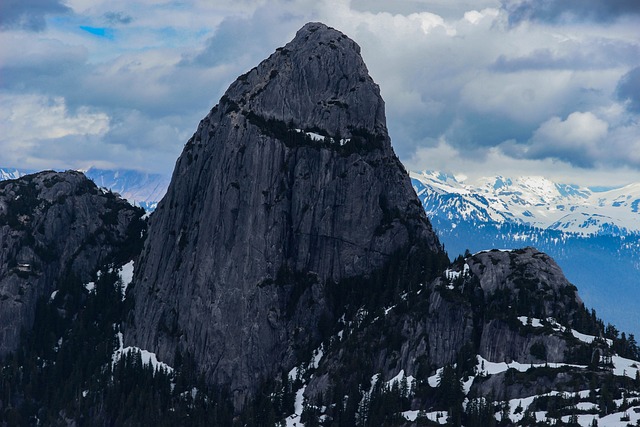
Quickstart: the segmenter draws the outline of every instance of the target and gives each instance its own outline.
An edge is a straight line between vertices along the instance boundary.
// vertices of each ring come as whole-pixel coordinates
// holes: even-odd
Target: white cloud
[[[556,137],[577,141],[582,140],[592,142],[598,141],[607,136],[608,124],[590,112],[574,112],[568,116],[565,121],[559,122],[554,118],[540,126],[540,131],[545,131]],[[557,125],[548,127],[547,125],[551,120],[555,121]]]
[[[589,149],[602,142],[608,133],[608,124],[590,112],[573,112],[564,120],[557,116],[553,117],[542,124],[535,132],[533,136],[533,140],[538,143],[536,147],[559,150],[568,149]]]
[[[506,141],[498,147],[502,152],[516,159],[545,160],[556,160],[574,168],[585,168],[622,177],[629,182],[632,176],[638,176],[640,167],[640,124],[626,113],[622,112],[619,105],[614,104],[607,108],[602,108],[600,116],[592,112],[573,112],[564,119],[560,117],[552,117],[540,125],[528,142]],[[629,174],[620,174],[620,167],[636,171]]]
[[[514,21],[498,0],[452,2],[441,0],[400,0],[396,2],[352,0],[288,0],[160,2],[144,0],[134,2],[69,0],[66,4],[74,11],[63,19],[51,20],[44,33],[0,32],[0,63],[3,93],[16,97],[37,94],[48,99],[62,99],[68,115],[101,112],[110,119],[110,131],[91,137],[97,155],[82,154],[86,158],[103,155],[116,164],[114,146],[120,145],[128,159],[139,158],[139,169],[170,168],[182,144],[232,80],[291,39],[296,30],[307,21],[317,20],[339,29],[357,41],[373,78],[378,82],[387,106],[388,123],[395,148],[402,160],[414,163],[439,140],[461,155],[447,159],[450,172],[464,172],[469,156],[486,160],[485,169],[496,166],[488,161],[498,151],[506,160],[525,161],[522,156],[553,157],[585,166],[600,167],[602,157],[610,164],[636,166],[634,146],[640,133],[637,113],[629,112],[616,93],[618,81],[640,63],[640,41],[636,16],[609,21],[604,25],[587,20],[568,22]],[[105,26],[113,24],[113,40],[100,39],[79,30],[79,25]],[[591,128],[588,138],[576,138],[581,120]],[[112,22],[106,16],[127,16],[127,23]],[[605,142],[619,151],[614,155],[601,147]],[[0,152],[0,166],[8,163],[8,156]],[[145,129],[162,129],[162,138]],[[608,133],[602,138],[603,122]],[[544,142],[554,140],[554,148]]]
[[[8,130],[0,135],[1,156],[3,164],[21,166],[26,169],[85,169],[91,166],[107,168],[124,168],[135,169],[145,164],[145,169],[156,172],[165,172],[170,169],[189,135],[182,132],[177,125],[182,120],[168,117],[161,121],[150,118],[135,110],[117,111],[114,117],[87,107],[80,107],[71,111],[63,99],[32,94],[28,95],[3,95],[0,99],[0,128]]]
[[[515,158],[507,153],[500,147],[494,147],[485,151],[485,155],[480,157],[469,156],[462,150],[455,148],[444,139],[440,139],[435,145],[419,148],[411,158],[404,162],[409,170],[420,171],[424,170],[455,171],[468,177],[474,179],[481,177],[501,175],[509,177],[526,176],[544,176],[556,182],[586,186],[621,186],[633,182],[640,182],[640,172],[635,168],[623,165],[614,168],[608,167],[584,168],[553,158],[534,159],[530,158]],[[636,141],[636,147],[640,149],[640,141]]]
[[[82,107],[73,112],[68,111],[63,98],[59,97],[53,98],[37,95],[5,95],[0,100],[0,122],[3,128],[8,130],[1,137],[5,144],[24,144],[40,139],[60,138],[72,135],[104,135],[109,129],[109,118],[105,113],[93,111],[86,107]]]

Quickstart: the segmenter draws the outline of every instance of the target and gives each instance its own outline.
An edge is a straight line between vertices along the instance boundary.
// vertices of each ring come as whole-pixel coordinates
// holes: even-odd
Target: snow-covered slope
[[[466,220],[501,223],[512,222],[539,228],[556,230],[584,235],[597,234],[623,235],[630,233],[640,232],[640,183],[608,191],[599,192],[575,185],[556,183],[542,177],[529,177],[507,178],[501,176],[481,178],[474,181],[464,179],[438,172],[429,171],[411,174],[415,188],[428,214],[432,215],[445,216],[454,222]]]

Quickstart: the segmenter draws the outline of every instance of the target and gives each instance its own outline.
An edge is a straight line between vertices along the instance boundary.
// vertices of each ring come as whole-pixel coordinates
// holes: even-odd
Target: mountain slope
[[[161,174],[152,174],[139,172],[131,170],[107,170],[91,168],[83,172],[86,176],[92,180],[100,187],[107,188],[119,194],[133,205],[141,207],[147,211],[152,211],[156,208],[158,203],[164,195],[169,184],[169,178]]]
[[[337,31],[313,22],[300,29],[295,39],[234,83],[201,124],[178,160],[168,193],[150,217],[149,232],[129,283],[133,262],[119,272],[121,263],[138,253],[138,244],[121,246],[91,275],[92,283],[69,277],[55,294],[38,298],[32,330],[26,330],[17,352],[7,355],[0,367],[0,423],[11,425],[67,425],[382,426],[452,425],[477,426],[589,425],[594,419],[604,425],[617,425],[640,418],[640,350],[633,336],[627,336],[586,309],[575,288],[551,257],[533,248],[470,252],[449,262],[411,186],[410,179],[394,155],[384,121],[383,102],[360,57],[357,45]],[[32,202],[33,189],[28,178],[24,186],[8,180],[12,202],[4,214],[7,235],[21,234],[26,223],[39,223],[48,213]],[[66,238],[97,220],[83,217],[80,223],[60,221],[60,234]],[[72,206],[85,199],[78,190],[62,200]],[[27,236],[11,248],[28,251],[34,242]],[[97,215],[111,224],[121,215]],[[108,192],[111,202],[133,209]],[[455,231],[475,222],[458,222]],[[145,237],[138,229],[133,244]]]
[[[135,206],[140,206],[148,212],[152,212],[156,207],[158,202],[164,195],[169,184],[169,178],[161,174],[152,174],[131,170],[107,170],[92,168],[87,170],[81,171],[99,187],[107,189],[119,194],[123,198]],[[0,168],[0,181],[10,179],[15,179],[34,172],[21,169],[5,168]]]

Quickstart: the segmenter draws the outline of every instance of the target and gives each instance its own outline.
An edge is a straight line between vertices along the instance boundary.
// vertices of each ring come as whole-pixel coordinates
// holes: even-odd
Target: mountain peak
[[[256,391],[256,378],[265,378],[290,369],[307,356],[302,351],[319,345],[323,332],[318,325],[334,323],[349,310],[359,308],[366,300],[387,298],[434,276],[447,260],[411,186],[407,173],[393,152],[385,124],[384,103],[360,55],[358,45],[342,33],[318,23],[305,24],[293,40],[235,81],[201,124],[178,160],[168,191],[150,219],[148,239],[132,287],[136,300],[134,322],[125,334],[125,341],[155,351],[160,359],[172,364],[177,353],[191,354],[209,382],[232,387],[237,407]]]
[[[309,42],[316,43],[322,42],[329,43],[333,43],[334,40],[341,39],[345,40],[349,47],[353,49],[358,54],[360,54],[360,46],[341,32],[320,22],[309,22],[297,31],[296,35],[293,40],[289,43],[291,47]]]
[[[347,139],[364,132],[388,140],[384,107],[378,85],[374,83],[360,54],[360,47],[344,34],[321,23],[308,23],[298,31],[294,39],[247,73],[239,77],[230,87],[221,100],[219,113],[244,114],[257,121],[274,120],[289,128],[310,131],[336,140]]]

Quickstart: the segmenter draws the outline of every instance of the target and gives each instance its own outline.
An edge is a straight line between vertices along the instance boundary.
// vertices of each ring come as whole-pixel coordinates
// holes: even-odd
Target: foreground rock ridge
[[[21,333],[29,330],[33,324],[37,300],[42,297],[48,297],[66,279],[72,276],[89,283],[97,268],[108,262],[124,261],[133,242],[138,239],[144,226],[140,221],[142,210],[131,206],[113,193],[102,191],[81,173],[73,171],[63,172],[45,171],[16,179],[0,182],[0,357],[16,350],[20,342]]]
[[[202,122],[178,159],[168,192],[149,221],[149,236],[134,276],[135,311],[125,341],[156,352],[161,359],[173,364],[177,354],[189,354],[211,382],[230,385],[240,400],[254,389],[258,381],[297,364],[305,352],[321,343],[321,325],[334,323],[344,312],[347,298],[354,304],[376,292],[382,293],[409,286],[412,274],[416,281],[439,271],[447,260],[416,197],[405,170],[393,152],[385,124],[384,103],[361,58],[357,44],[338,31],[317,23],[304,25],[293,40],[235,82]],[[397,277],[386,278],[392,269]]]

